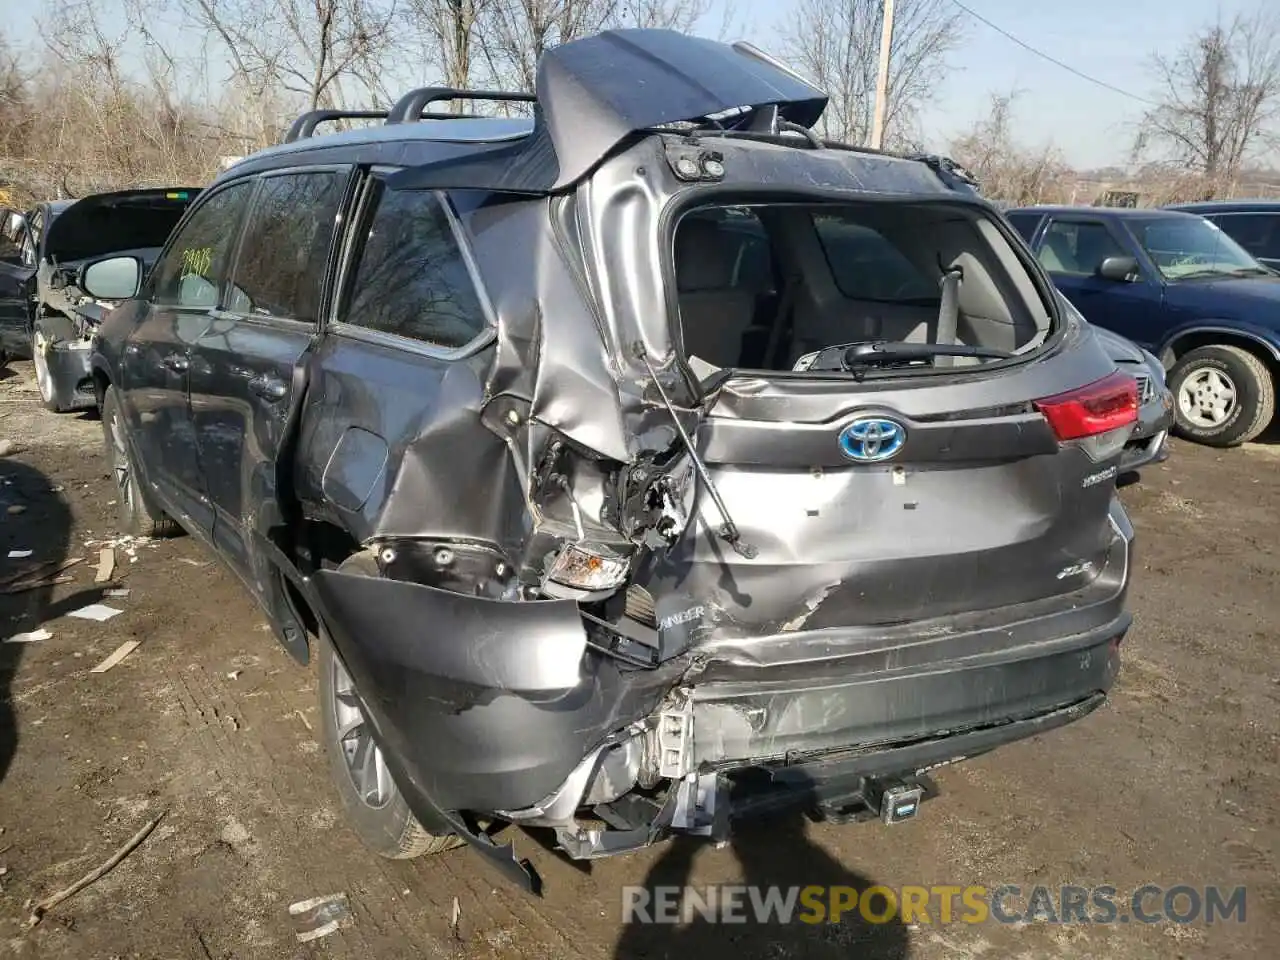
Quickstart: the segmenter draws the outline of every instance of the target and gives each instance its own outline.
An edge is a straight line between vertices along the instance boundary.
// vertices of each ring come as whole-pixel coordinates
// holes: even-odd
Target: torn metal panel
[[[516,810],[535,804],[556,790],[585,756],[610,733],[649,715],[679,673],[679,663],[654,671],[633,669],[588,647],[589,637],[574,601],[505,602],[465,596],[415,583],[332,571],[317,572],[314,582],[344,661],[362,692],[384,748],[414,773],[415,782],[441,809]]]

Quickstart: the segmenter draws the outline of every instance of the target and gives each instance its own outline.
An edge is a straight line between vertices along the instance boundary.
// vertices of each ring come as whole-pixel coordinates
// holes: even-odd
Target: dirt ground
[[[1171,459],[1122,493],[1138,531],[1138,563],[1130,598],[1136,625],[1123,645],[1125,664],[1109,705],[1078,724],[940,772],[941,795],[908,824],[839,826],[786,819],[755,825],[722,850],[685,841],[585,866],[562,859],[536,834],[515,833],[518,849],[535,863],[547,885],[541,901],[510,888],[476,855],[463,848],[432,859],[390,863],[366,854],[340,820],[319,744],[313,673],[287,659],[242,588],[189,538],[116,547],[120,615],[102,624],[65,615],[101,597],[93,580],[100,541],[115,538],[113,486],[100,453],[100,424],[88,416],[46,414],[36,401],[29,365],[18,363],[0,386],[0,441],[13,447],[0,461],[0,549],[33,549],[31,560],[2,560],[4,582],[24,564],[84,556],[54,588],[0,595],[0,637],[45,626],[52,638],[0,648],[0,956],[77,958],[558,958],[868,958],[1036,958],[1273,957],[1280,938],[1280,741],[1277,627],[1280,623],[1280,445],[1220,452],[1178,443]],[[722,882],[790,885],[1111,884],[1126,892],[1144,883],[1247,886],[1246,922],[1184,925],[915,924],[623,926],[620,889],[627,884]],[[27,929],[28,902],[72,884],[162,811],[160,827],[119,867]],[[296,900],[345,892],[352,922],[329,936],[302,943],[287,907]],[[88,671],[127,639],[142,643],[105,674]]]

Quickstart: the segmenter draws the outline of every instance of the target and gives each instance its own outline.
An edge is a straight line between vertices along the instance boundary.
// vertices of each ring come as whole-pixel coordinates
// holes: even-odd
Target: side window
[[[834,282],[842,295],[850,299],[880,302],[937,302],[940,296],[939,285],[925,276],[890,240],[872,228],[854,222],[841,215],[824,215],[814,216],[814,225],[828,262]]]
[[[322,171],[264,177],[250,210],[244,236],[232,274],[227,309],[239,313],[273,316],[312,322],[317,321],[326,264],[347,179],[345,171]]]
[[[360,241],[354,275],[339,319],[352,325],[402,336],[445,348],[457,348],[473,340],[488,324],[477,291],[447,216],[436,194],[427,191],[389,190],[382,179],[373,180],[369,208],[374,212]]]
[[[1257,258],[1270,259],[1280,259],[1280,214],[1250,213],[1246,214],[1225,214],[1208,218],[1218,226],[1250,254]]]
[[[215,193],[202,203],[182,227],[154,269],[151,299],[156,305],[211,309],[217,306],[220,286],[226,275],[227,261],[234,245],[241,216],[252,193],[254,182],[246,179]]]
[[[1034,233],[1042,218],[1040,214],[1022,213],[1006,214],[1007,219],[1027,243],[1031,243]]]
[[[1097,221],[1053,221],[1045,232],[1038,255],[1040,261],[1048,272],[1080,276],[1093,276],[1104,259],[1113,256],[1124,256],[1128,253],[1113,236],[1105,224]]]

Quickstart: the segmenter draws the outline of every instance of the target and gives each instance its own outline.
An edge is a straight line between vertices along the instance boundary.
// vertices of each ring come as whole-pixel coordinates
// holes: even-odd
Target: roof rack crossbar
[[[312,136],[317,126],[322,123],[343,119],[385,119],[388,115],[388,111],[320,109],[308,112],[298,117],[291,126],[284,139],[283,143],[289,143]]]
[[[536,102],[536,96],[532,93],[460,89],[443,87],[425,87],[410,91],[398,100],[386,117],[386,124],[417,121],[424,118],[423,110],[430,104],[458,100],[497,102]],[[440,115],[432,114],[433,118]]]

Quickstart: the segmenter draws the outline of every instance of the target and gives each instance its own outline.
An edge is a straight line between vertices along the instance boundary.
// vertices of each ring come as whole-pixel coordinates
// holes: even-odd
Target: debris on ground
[[[459,933],[460,911],[460,904],[458,898],[455,896],[452,901],[451,915],[450,920],[450,930],[453,936],[457,939],[461,939]]]
[[[46,913],[61,903],[103,877],[143,843],[165,815],[164,810],[145,825],[105,862],[70,886],[34,904],[32,911],[27,921],[28,928],[32,928],[39,924]]]
[[[21,452],[22,448],[12,440],[6,439],[0,441],[0,456],[9,456]]]
[[[299,942],[308,942],[328,935],[352,923],[346,894],[340,893],[332,895],[299,901],[289,906],[288,910],[297,928],[296,937]]]
[[[225,677],[229,680],[235,680],[241,675],[243,671],[239,669],[237,669],[227,673]]]
[[[20,514],[25,512],[27,508],[25,505],[18,504],[8,505],[7,511],[9,514],[14,515]]]
[[[28,558],[32,555],[33,551],[29,549],[15,549],[8,551],[8,559],[23,559]]]
[[[45,628],[39,628],[33,631],[21,633],[5,638],[4,643],[30,643],[52,639],[53,634]]]
[[[103,591],[103,597],[111,599],[120,599],[127,598],[130,594],[130,588],[110,588]]]
[[[123,643],[104,660],[88,672],[98,674],[108,671],[132,653],[142,642],[134,639]]]
[[[0,580],[0,593],[9,594],[21,593],[38,588],[51,586],[62,583],[71,582],[72,578],[68,576],[60,576],[64,571],[81,562],[83,558],[74,558],[62,561],[49,561],[28,569],[19,571]]]
[[[116,560],[114,549],[110,547],[104,547],[99,550],[99,561],[94,583],[105,583],[110,581],[114,573]]]
[[[124,611],[99,603],[94,603],[70,612],[66,615],[74,618],[90,620],[101,622],[108,620]]]

